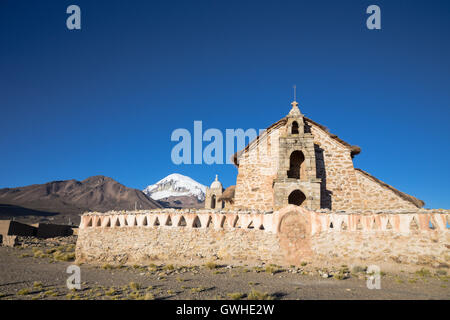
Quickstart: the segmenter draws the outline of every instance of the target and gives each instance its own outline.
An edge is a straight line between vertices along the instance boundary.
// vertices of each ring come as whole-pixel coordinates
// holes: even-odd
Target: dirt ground
[[[242,266],[238,267],[222,266],[211,263],[195,267],[166,265],[136,266],[113,266],[106,264],[99,266],[81,264],[81,290],[69,290],[66,285],[66,281],[70,274],[66,273],[67,267],[73,264],[73,253],[76,237],[43,240],[28,238],[18,247],[0,247],[0,300],[34,299],[99,299],[103,300],[120,299],[278,299],[302,300],[318,299],[450,299],[449,277],[446,270],[422,269],[418,271],[401,271],[397,273],[381,273],[381,289],[367,289],[367,275],[363,268],[351,268],[343,266],[338,270],[320,270],[306,265],[300,268],[283,268],[272,265],[268,266]]]

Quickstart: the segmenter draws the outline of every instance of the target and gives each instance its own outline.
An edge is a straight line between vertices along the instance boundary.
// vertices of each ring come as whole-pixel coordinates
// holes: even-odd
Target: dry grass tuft
[[[136,291],[140,289],[141,287],[138,283],[134,282],[130,282],[129,285],[130,289]]]
[[[243,299],[246,295],[244,293],[236,292],[234,293],[228,293],[227,296],[232,300],[238,300]]]
[[[260,292],[253,289],[247,296],[248,296],[248,300],[274,300],[274,297],[268,294],[267,292],[265,293]]]
[[[211,270],[214,269],[216,269],[218,267],[217,264],[213,263],[215,262],[210,261],[209,263],[208,261],[205,265],[205,267],[206,267]]]

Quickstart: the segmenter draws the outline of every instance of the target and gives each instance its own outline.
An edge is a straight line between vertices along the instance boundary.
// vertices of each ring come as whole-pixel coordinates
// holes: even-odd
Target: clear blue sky
[[[355,165],[403,191],[424,200],[427,207],[450,208],[449,128],[450,124],[450,1],[299,1],[211,1],[41,1],[1,0],[0,8],[0,187],[13,187],[56,180],[81,179],[100,174],[109,176],[128,186],[141,189],[173,172],[188,175],[202,183],[209,185],[217,172],[225,186],[235,184],[237,169],[231,165],[173,165],[170,156],[174,143],[169,140],[175,128],[192,129],[194,120],[202,120],[204,128],[264,128],[289,113],[293,84],[297,85],[298,99],[302,112],[348,142],[362,147],[362,153],[355,158]],[[365,25],[365,10],[371,3],[381,6],[382,30],[369,31]],[[66,27],[66,7],[71,4],[80,5],[82,12],[82,31],[69,31]]]

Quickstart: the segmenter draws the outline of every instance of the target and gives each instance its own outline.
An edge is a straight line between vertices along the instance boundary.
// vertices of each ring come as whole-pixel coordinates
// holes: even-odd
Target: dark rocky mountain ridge
[[[10,219],[14,217],[18,220],[33,221],[35,222],[49,219],[49,220],[60,223],[67,223],[70,217],[71,222],[78,223],[80,214],[87,211],[130,210],[135,208],[135,206],[139,209],[152,209],[162,207],[158,202],[148,197],[141,191],[137,189],[129,188],[108,177],[102,176],[93,176],[81,181],[73,180],[57,181],[50,182],[43,184],[37,184],[15,188],[8,188],[0,189],[0,219]]]

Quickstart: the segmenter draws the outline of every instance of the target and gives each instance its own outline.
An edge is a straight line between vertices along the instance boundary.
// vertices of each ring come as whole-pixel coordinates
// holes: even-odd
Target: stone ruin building
[[[366,265],[373,263],[380,265],[404,263],[416,265],[448,266],[450,262],[449,209],[423,209],[424,202],[381,181],[360,169],[354,168],[352,159],[361,151],[359,147],[351,145],[332,134],[323,126],[304,116],[294,101],[288,115],[270,126],[244,149],[233,156],[233,160],[238,169],[236,185],[224,189],[217,177],[206,191],[205,209],[162,209],[133,211],[87,212],[81,218],[76,250],[77,261],[94,263],[145,264],[158,262],[180,264],[195,264],[213,260],[231,264],[272,263],[283,265],[299,265],[306,261],[317,264],[347,264],[358,263]]]

